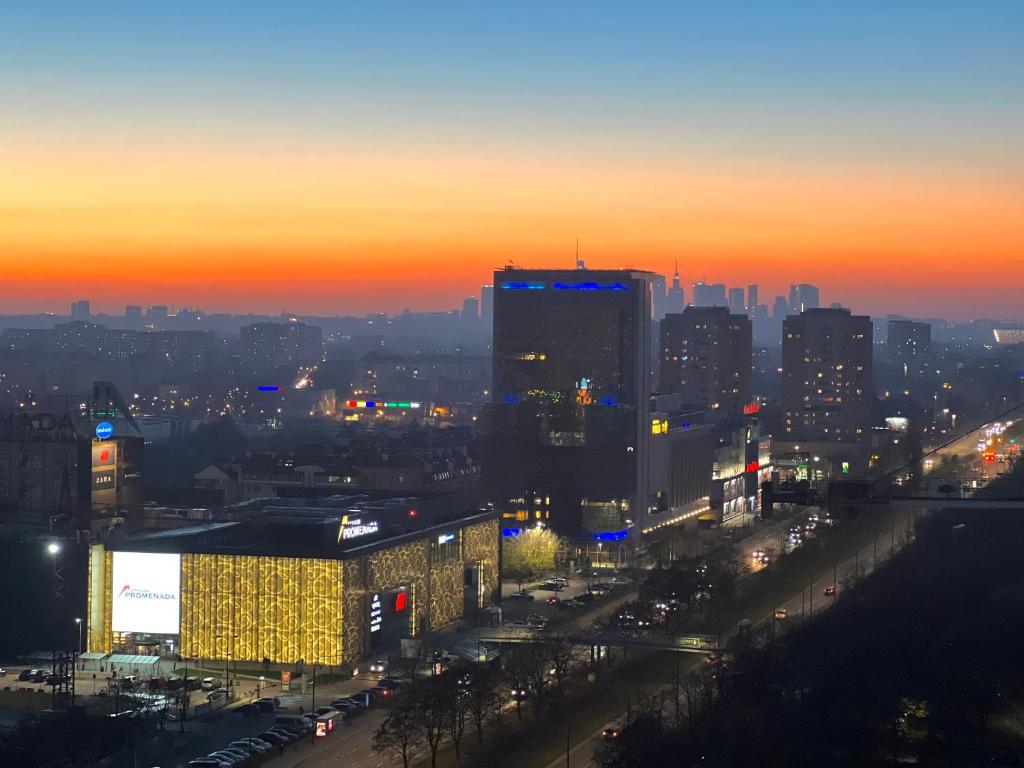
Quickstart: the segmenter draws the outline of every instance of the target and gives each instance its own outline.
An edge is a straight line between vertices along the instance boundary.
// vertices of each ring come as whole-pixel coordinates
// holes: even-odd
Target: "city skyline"
[[[847,11],[801,3],[801,13],[655,5],[643,16],[600,5],[584,15],[559,7],[505,9],[393,7],[358,11],[314,3],[295,14],[264,4],[121,9],[117,14],[64,6],[41,24],[38,3],[5,13],[10,42],[0,57],[8,76],[0,155],[0,255],[7,269],[8,311],[61,311],[79,297],[108,312],[126,303],[204,306],[212,310],[339,314],[456,308],[496,266],[557,267],[573,264],[577,236],[588,267],[649,269],[670,276],[677,257],[686,286],[701,279],[736,286],[759,282],[765,305],[792,283],[810,281],[858,312],[958,319],[1020,316],[1015,287],[1024,277],[1024,197],[1020,184],[1024,113],[1015,94],[1024,66],[1017,40],[1023,10],[1014,3],[994,3],[970,14],[955,3],[867,4]]]

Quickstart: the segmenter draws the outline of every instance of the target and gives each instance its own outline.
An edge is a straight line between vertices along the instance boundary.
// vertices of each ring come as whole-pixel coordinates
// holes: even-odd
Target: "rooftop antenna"
[[[586,268],[584,262],[580,259],[579,250],[579,238],[577,235],[576,244],[576,270],[585,270]]]

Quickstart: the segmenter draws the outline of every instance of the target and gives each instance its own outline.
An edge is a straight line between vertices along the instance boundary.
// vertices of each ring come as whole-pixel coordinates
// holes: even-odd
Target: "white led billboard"
[[[154,634],[178,634],[180,615],[180,554],[113,552],[113,586],[112,631]]]

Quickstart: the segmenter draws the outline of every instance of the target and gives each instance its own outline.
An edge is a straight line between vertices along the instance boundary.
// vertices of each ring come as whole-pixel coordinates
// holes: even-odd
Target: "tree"
[[[542,656],[549,664],[554,676],[558,690],[561,692],[564,681],[568,677],[574,657],[574,647],[569,637],[550,635],[541,641]]]
[[[415,718],[420,732],[430,751],[432,768],[436,767],[437,753],[441,742],[449,729],[449,722],[452,712],[454,693],[446,683],[445,677],[416,680],[408,689],[415,707]]]
[[[501,686],[501,677],[500,670],[492,664],[476,664],[465,676],[465,690],[468,697],[468,706],[475,728],[478,743],[482,743],[482,734],[484,723],[492,714],[496,716],[500,715],[501,698],[500,694]]]
[[[538,527],[522,531],[519,535],[505,539],[503,543],[502,563],[503,575],[517,581],[521,590],[523,581],[554,570],[558,551],[563,542],[560,537],[546,529]]]
[[[418,703],[407,689],[399,689],[390,700],[385,718],[374,734],[372,741],[372,749],[379,754],[396,752],[401,756],[404,768],[409,768],[412,750],[425,739],[419,719]]]

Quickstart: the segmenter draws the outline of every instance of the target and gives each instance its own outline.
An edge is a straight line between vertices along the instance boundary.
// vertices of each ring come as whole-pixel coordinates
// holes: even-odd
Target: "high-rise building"
[[[656,322],[660,322],[667,312],[666,306],[668,297],[666,291],[666,279],[664,275],[656,274],[652,276],[651,284],[652,300],[652,317]]]
[[[648,454],[651,436],[650,415],[651,326],[650,273],[630,270],[506,270],[495,272],[492,399],[487,416],[484,479],[488,497],[512,523],[542,521],[583,545],[608,540],[626,539],[632,526],[641,527],[648,503]]]
[[[147,319],[152,320],[165,320],[168,316],[168,307],[165,305],[154,305],[148,307],[146,314]]]
[[[730,311],[734,314],[744,314],[746,310],[744,291],[743,287],[735,287],[728,290],[728,306]]]
[[[480,291],[480,315],[483,326],[489,331],[492,327],[493,321],[494,289],[493,285],[482,285]]]
[[[820,307],[820,297],[819,290],[816,286],[809,284],[798,284],[790,286],[789,297],[789,311],[793,314],[798,314],[809,309],[816,309]]]
[[[142,308],[138,305],[126,305],[124,315],[125,319],[134,320],[138,320],[142,318]]]
[[[70,310],[70,316],[72,320],[77,320],[88,321],[91,316],[91,305],[89,300],[80,300],[72,303]]]
[[[887,331],[887,350],[890,361],[900,364],[912,363],[927,355],[930,350],[931,340],[931,324],[924,322],[918,322],[907,320],[889,320]]]
[[[240,344],[243,357],[251,364],[256,371],[267,371],[280,365],[306,366],[318,363],[323,359],[323,344],[322,329],[318,326],[308,325],[302,322],[286,323],[263,322],[241,327],[240,332]],[[268,383],[278,385],[278,381]]]
[[[665,314],[672,313],[680,313],[684,311],[686,305],[685,296],[685,292],[681,284],[678,269],[678,260],[676,260],[672,283],[667,296],[667,302],[665,308]]]
[[[846,309],[812,309],[785,319],[783,338],[783,439],[795,441],[866,442],[872,419],[873,388],[872,369],[872,325],[870,317],[853,315]]]
[[[475,326],[479,320],[479,300],[474,296],[469,296],[464,299],[462,307],[461,316],[464,323]]]
[[[724,416],[742,416],[744,406],[751,401],[752,343],[752,321],[743,313],[732,313],[725,307],[691,307],[683,313],[667,315],[660,328],[660,372],[659,391],[663,393],[680,392],[684,404],[709,408]]]
[[[749,284],[747,291],[747,305],[748,314],[753,314],[758,306],[759,292],[758,284]]]
[[[692,303],[694,306],[705,307],[717,306],[724,307],[728,306],[726,295],[726,289],[724,284],[708,284],[702,281],[692,285]]]

